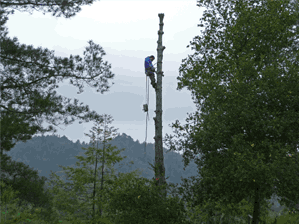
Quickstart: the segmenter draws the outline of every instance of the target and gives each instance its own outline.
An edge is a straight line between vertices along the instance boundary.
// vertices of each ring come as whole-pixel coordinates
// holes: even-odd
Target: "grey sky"
[[[84,92],[78,95],[78,88],[69,85],[69,79],[60,84],[57,93],[72,99],[76,98],[85,105],[101,114],[110,114],[114,120],[112,124],[119,132],[129,134],[134,140],[145,141],[146,113],[143,112],[142,107],[146,102],[146,80],[144,72],[144,58],[150,55],[157,55],[157,44],[159,24],[158,13],[164,13],[164,27],[163,44],[166,48],[163,54],[163,69],[165,77],[163,79],[163,137],[166,133],[173,134],[172,129],[168,126],[177,120],[184,124],[188,113],[194,113],[196,109],[191,97],[191,93],[186,88],[181,91],[176,90],[177,84],[178,70],[183,59],[194,53],[191,49],[186,47],[195,36],[199,35],[202,28],[198,27],[203,10],[196,6],[196,1],[121,1],[101,0],[89,6],[83,6],[81,12],[71,19],[57,18],[35,10],[31,16],[28,12],[20,12],[16,10],[14,14],[9,16],[7,23],[9,37],[17,37],[20,43],[54,50],[56,56],[68,57],[72,55],[80,55],[83,59],[83,52],[90,39],[101,46],[107,54],[102,58],[111,65],[115,78],[108,84],[115,83],[108,92],[101,94],[85,84]],[[78,140],[87,142],[91,139],[83,134],[89,132],[93,126],[92,122],[81,124],[77,121],[67,127],[59,125],[57,134],[64,135],[74,142]],[[155,106],[155,92],[150,84],[149,107],[149,115],[147,135],[147,142],[154,143],[155,130],[153,121]],[[44,122],[43,127],[49,126],[48,122]]]

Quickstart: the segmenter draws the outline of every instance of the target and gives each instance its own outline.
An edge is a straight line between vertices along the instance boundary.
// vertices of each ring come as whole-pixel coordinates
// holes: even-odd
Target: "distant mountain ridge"
[[[11,157],[15,161],[22,162],[38,171],[40,176],[49,177],[51,169],[55,173],[63,170],[58,165],[75,167],[75,162],[80,161],[74,157],[78,155],[85,156],[82,147],[87,148],[92,145],[78,140],[74,143],[65,136],[59,137],[56,135],[49,135],[45,136],[36,136],[26,142],[18,142],[10,152],[3,152]],[[144,143],[139,143],[139,140],[135,141],[129,136],[124,133],[115,137],[109,144],[116,146],[118,150],[125,148],[125,150],[119,154],[122,156],[128,156],[119,163],[128,163],[133,160],[135,164],[130,164],[131,167],[123,165],[120,172],[125,173],[139,169],[143,172],[141,176],[150,179],[154,177],[154,173],[148,162],[154,164],[155,157],[154,144],[150,143],[146,145],[146,154],[144,154]],[[168,152],[164,147],[164,158],[166,177],[169,177],[168,181],[172,183],[181,183],[181,176],[185,178],[197,175],[197,166],[192,160],[185,170],[183,170],[184,165],[181,154],[174,152]],[[98,143],[98,148],[103,148],[102,143]],[[113,168],[118,169],[118,164],[115,164]],[[60,177],[63,173],[57,173]]]

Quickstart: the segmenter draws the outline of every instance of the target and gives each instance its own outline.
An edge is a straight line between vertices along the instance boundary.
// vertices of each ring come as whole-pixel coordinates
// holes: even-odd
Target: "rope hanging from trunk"
[[[146,134],[145,143],[145,147],[144,154],[146,154],[146,148],[147,132],[147,122],[149,119],[148,111],[149,103],[149,77],[150,76],[146,75],[146,99],[147,101],[145,105],[142,106],[145,108],[143,108],[146,113],[147,111],[146,118]],[[156,63],[155,64],[156,66]]]
[[[148,107],[149,103],[149,78],[150,77],[146,76],[146,97],[147,101],[146,102]],[[147,109],[146,120],[146,132],[145,143],[145,147],[144,154],[146,154],[146,148],[147,132],[147,122],[149,118],[148,111]]]

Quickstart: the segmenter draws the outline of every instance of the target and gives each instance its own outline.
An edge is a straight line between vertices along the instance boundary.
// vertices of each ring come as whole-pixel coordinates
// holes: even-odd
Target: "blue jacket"
[[[145,71],[149,68],[151,67],[154,68],[152,64],[152,62],[148,56],[147,58],[146,56],[144,65],[145,67]]]

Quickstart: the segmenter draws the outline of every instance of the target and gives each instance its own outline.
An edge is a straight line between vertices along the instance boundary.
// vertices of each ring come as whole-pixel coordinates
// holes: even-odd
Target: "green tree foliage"
[[[89,45],[84,52],[84,61],[79,55],[62,58],[54,56],[54,53],[46,48],[34,48],[32,45],[28,46],[19,44],[16,36],[12,39],[7,37],[8,31],[4,25],[8,19],[7,15],[11,14],[15,10],[9,11],[10,8],[21,9],[29,12],[29,9],[44,10],[48,12],[53,12],[53,16],[60,16],[62,12],[67,19],[73,16],[80,11],[80,5],[92,4],[93,0],[87,1],[45,1],[37,3],[34,1],[1,1],[2,8],[0,12],[1,22],[0,51],[1,71],[1,80],[0,84],[1,96],[0,110],[1,114],[1,150],[8,151],[14,146],[13,140],[20,140],[25,141],[31,138],[32,134],[43,133],[57,130],[51,125],[45,129],[41,126],[41,122],[45,120],[53,125],[58,126],[57,122],[63,120],[65,125],[71,124],[75,121],[74,117],[87,121],[101,118],[94,110],[91,113],[88,106],[77,105],[79,100],[75,99],[73,104],[70,103],[70,99],[57,95],[53,89],[58,88],[57,84],[65,79],[70,78],[70,84],[80,88],[78,94],[83,93],[83,82],[87,83],[91,87],[97,87],[97,91],[103,93],[109,90],[108,80],[113,78],[114,74],[110,71],[111,67],[107,62],[103,62],[102,57],[106,54],[102,48],[91,40],[89,41]],[[55,112],[63,116],[54,116]],[[66,118],[71,116],[71,121]]]
[[[32,135],[36,133],[39,127],[35,126],[34,127],[30,126],[30,121],[33,121],[31,120],[27,120],[25,116],[24,115],[7,113],[7,111],[2,111],[0,107],[0,114],[1,114],[0,118],[1,148],[1,154],[3,154],[3,149],[12,149],[15,145],[17,141],[21,141],[25,142],[25,141],[30,139]],[[23,130],[27,130],[27,134],[24,134]],[[8,107],[12,110],[13,110],[12,106]]]
[[[292,28],[298,20],[298,5],[288,6],[292,3],[286,0],[282,1],[223,1],[216,3],[200,0],[198,6],[205,6],[213,9],[205,11],[201,20],[206,22],[207,26],[203,38],[197,36],[191,44],[196,51],[194,55],[184,60],[180,70],[178,89],[186,87],[192,92],[193,98],[201,110],[201,115],[197,112],[188,118],[188,124],[183,127],[176,122],[172,127],[177,129],[177,135],[188,139],[173,143],[172,136],[166,136],[165,140],[173,151],[184,149],[184,155],[185,165],[198,154],[202,155],[201,160],[196,159],[200,174],[202,178],[196,192],[199,204],[204,206],[204,201],[220,202],[226,206],[232,204],[236,205],[245,199],[250,198],[253,204],[253,223],[257,223],[261,218],[261,206],[263,201],[270,198],[274,193],[281,197],[292,198],[299,202],[299,168],[298,164],[299,160],[296,145],[299,138],[298,133],[298,95],[299,51],[284,53],[287,48],[293,47],[299,31]],[[179,133],[185,130],[189,135]],[[227,10],[233,6],[233,10]]]
[[[80,12],[81,11],[81,7],[80,6],[86,5],[90,5],[96,1],[94,0],[43,0],[36,2],[38,1],[32,0],[16,0],[12,2],[13,1],[7,0],[3,0],[5,1],[1,1],[1,7],[8,9],[12,8],[20,11],[31,12],[34,10],[43,12],[43,14],[51,12],[53,17],[54,16],[59,17],[63,14],[65,18],[70,18],[76,15],[76,13]],[[14,10],[11,11],[14,12]]]
[[[232,223],[232,220],[236,220],[237,224],[239,222],[238,219],[248,219],[248,214],[252,214],[253,208],[252,198],[248,197],[237,204],[233,204],[225,205],[220,201],[216,202],[212,200],[205,198],[204,196],[208,189],[206,188],[211,188],[213,186],[201,186],[200,183],[201,179],[203,179],[193,176],[190,178],[182,178],[183,182],[182,182],[181,186],[176,188],[175,193],[182,195],[182,201],[185,201],[187,205],[187,213],[191,220],[196,223],[208,222],[213,220],[217,223]],[[269,208],[271,207],[269,202],[264,199],[261,203],[261,214],[262,220],[269,220]]]
[[[30,12],[33,8],[38,11],[51,12],[53,16],[59,17],[63,14],[65,18],[70,18],[80,11],[82,5],[89,5],[93,3],[93,0],[83,1],[84,0],[70,1],[54,1],[50,0],[40,1],[24,0],[26,1],[1,1],[0,18],[0,66],[0,138],[1,158],[3,155],[3,151],[10,151],[18,141],[27,141],[35,134],[53,131],[57,131],[52,125],[58,126],[63,119],[65,125],[71,124],[75,121],[74,117],[87,121],[103,118],[94,111],[90,111],[88,106],[78,105],[78,100],[74,99],[74,103],[70,103],[71,99],[67,99],[56,94],[55,88],[59,88],[57,84],[65,79],[70,78],[70,84],[80,88],[79,94],[83,92],[83,82],[87,83],[90,87],[97,87],[97,91],[103,93],[109,90],[108,80],[113,78],[114,74],[110,71],[111,67],[107,62],[103,62],[102,58],[105,54],[104,50],[90,39],[89,45],[84,52],[84,60],[79,55],[66,58],[56,57],[53,52],[45,48],[21,45],[16,37],[12,38],[7,37],[8,32],[5,26],[9,14],[13,14],[15,10]],[[10,183],[12,184],[19,183],[12,188],[22,193],[25,198],[24,190],[27,185],[31,187],[35,180],[34,175],[27,170],[22,175],[30,177],[33,182],[23,185],[24,180]],[[47,128],[41,127],[44,120],[52,124]],[[36,189],[40,189],[40,184],[38,180]],[[66,119],[71,116],[71,120]]]
[[[116,186],[122,186],[122,182],[126,180],[130,180],[140,175],[137,170],[133,172],[120,175],[116,177],[114,169],[112,165],[119,162],[125,158],[118,155],[118,154],[125,149],[113,151],[117,148],[108,144],[117,134],[115,133],[116,129],[108,128],[107,124],[112,122],[111,116],[104,115],[104,123],[97,120],[99,127],[93,127],[92,135],[84,134],[90,137],[94,146],[97,139],[103,142],[103,149],[99,149],[94,147],[84,148],[86,157],[82,156],[75,156],[81,161],[76,163],[77,168],[58,166],[62,167],[67,177],[67,179],[72,182],[66,183],[62,180],[60,180],[58,176],[52,172],[50,184],[53,188],[49,190],[54,194],[54,205],[59,211],[63,211],[68,214],[64,217],[69,217],[69,221],[73,221],[75,212],[80,211],[80,215],[75,217],[82,221],[96,221],[106,217],[102,217],[102,212],[108,206],[110,195],[110,190]],[[96,139],[95,134],[101,134],[104,136]],[[98,166],[100,162],[102,166]],[[102,130],[101,126],[104,126]],[[92,218],[88,218],[90,215]]]
[[[127,224],[125,223],[160,224],[175,224],[192,223],[187,220],[186,212],[183,201],[176,197],[169,195],[165,198],[160,196],[161,192],[160,190],[166,188],[163,186],[159,186],[154,182],[158,180],[150,180],[143,178],[136,178],[133,180],[125,180],[128,184],[121,186],[117,186],[117,189],[113,189],[110,193],[110,202],[108,206],[110,212],[113,216],[112,221],[115,223],[120,223]],[[166,189],[170,188],[167,184]]]
[[[47,178],[44,177],[40,178],[38,174],[38,171],[34,170],[27,165],[21,162],[12,161],[10,157],[5,154],[3,154],[1,162],[1,181],[5,182],[5,186],[13,189],[13,191],[17,192],[16,195],[19,200],[17,204],[19,206],[21,206],[21,203],[27,205],[31,205],[35,207],[42,207],[48,210],[50,209],[48,205],[52,199],[51,195],[46,191],[44,189],[45,182]],[[1,192],[1,202],[4,200],[2,192],[9,189],[5,188]]]
[[[26,204],[22,203],[18,197],[17,199],[17,195],[20,193],[18,191],[14,191],[12,187],[11,186],[7,186],[3,181],[0,182],[1,188],[5,189],[5,190],[1,192],[1,195],[2,199],[0,203],[1,207],[1,211],[0,222],[8,224],[19,223],[22,221],[30,222],[34,224],[37,223],[45,224],[46,219],[44,219],[45,217],[41,212],[42,209],[38,208],[35,208],[34,210],[27,207]],[[52,217],[51,221],[55,221]],[[48,209],[47,213],[51,212]],[[37,222],[33,222],[37,220],[39,221]]]

